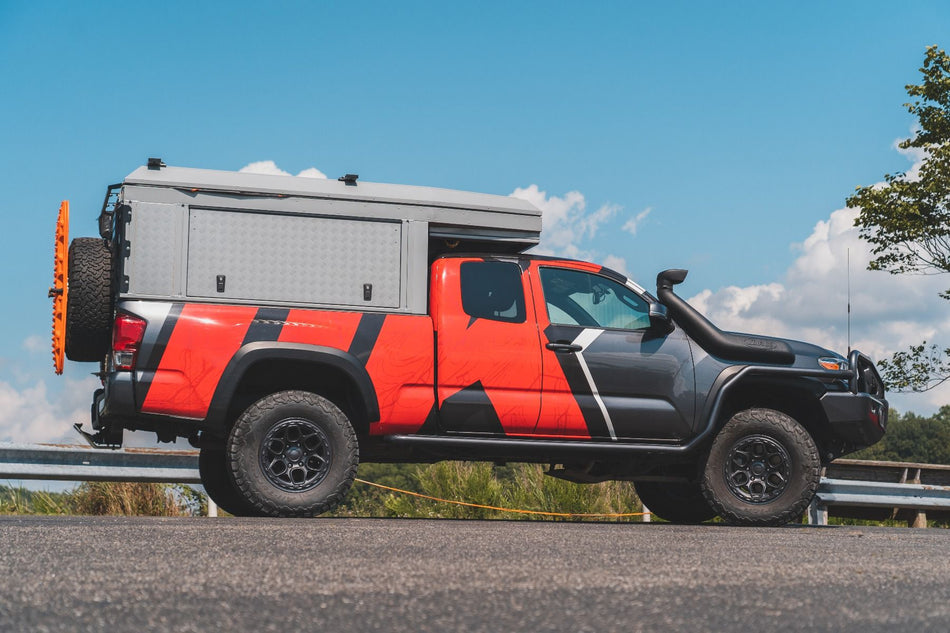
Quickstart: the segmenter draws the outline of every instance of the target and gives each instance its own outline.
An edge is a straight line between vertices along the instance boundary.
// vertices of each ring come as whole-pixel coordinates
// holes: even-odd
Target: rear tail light
[[[137,317],[125,314],[120,314],[116,317],[113,332],[112,348],[114,369],[119,370],[134,370],[136,359],[147,325],[146,321]]]

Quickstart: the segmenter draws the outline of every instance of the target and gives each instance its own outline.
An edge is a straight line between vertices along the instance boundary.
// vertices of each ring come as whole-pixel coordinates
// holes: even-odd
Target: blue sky
[[[90,365],[70,363],[65,377],[53,377],[47,350],[53,226],[60,199],[72,201],[72,236],[92,235],[104,190],[153,155],[175,165],[234,170],[262,160],[294,174],[313,166],[332,178],[351,171],[368,180],[525,195],[546,209],[549,251],[577,254],[621,267],[648,288],[664,267],[691,268],[683,291],[727,327],[751,328],[843,346],[843,248],[854,248],[856,292],[866,291],[867,310],[855,316],[856,340],[880,356],[912,338],[942,332],[949,312],[926,281],[913,287],[861,270],[861,248],[840,209],[853,188],[911,167],[915,157],[896,152],[893,141],[910,133],[904,85],[916,81],[926,45],[950,46],[950,6],[944,2],[496,3],[361,2],[93,3],[0,1],[0,161],[4,306],[0,330],[0,439],[34,439],[87,408]],[[932,395],[904,397],[898,406],[926,413],[950,398]],[[898,319],[879,308],[907,303]]]

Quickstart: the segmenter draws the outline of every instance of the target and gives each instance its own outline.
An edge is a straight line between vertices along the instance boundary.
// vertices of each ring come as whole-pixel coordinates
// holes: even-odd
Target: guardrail
[[[950,466],[929,464],[840,459],[833,462],[823,469],[821,482],[816,496],[809,509],[809,524],[826,525],[829,516],[877,520],[902,520],[912,527],[926,527],[928,519],[950,519]]]
[[[83,446],[61,445],[0,444],[0,480],[10,479],[79,481],[111,481],[200,484],[196,451],[175,451],[129,448],[118,450],[102,450]]]
[[[809,524],[826,525],[829,515],[877,520],[893,519],[906,520],[912,527],[926,527],[927,518],[950,519],[950,466],[911,463],[852,460],[836,460],[824,469],[818,491],[808,511]],[[197,451],[132,448],[105,450],[75,445],[23,444],[0,444],[0,480],[120,481],[201,484],[197,464]],[[209,516],[217,516],[217,508],[209,498]]]
[[[82,445],[27,444],[0,443],[0,481],[11,480],[102,481],[201,484],[197,461],[197,450],[170,450],[135,448],[128,448],[117,450],[104,450]],[[208,516],[217,517],[217,507],[209,497],[208,502]]]

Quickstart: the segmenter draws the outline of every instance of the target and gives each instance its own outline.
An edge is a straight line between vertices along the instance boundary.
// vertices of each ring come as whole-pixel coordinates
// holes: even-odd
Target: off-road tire
[[[283,391],[266,396],[249,407],[235,422],[227,442],[227,451],[234,483],[251,506],[264,515],[288,517],[312,517],[331,510],[342,500],[355,479],[359,458],[358,440],[352,426],[343,412],[327,399],[307,391]],[[293,489],[295,479],[289,468],[283,475],[275,468],[265,473],[265,462],[282,460],[285,466],[301,453],[308,455],[306,464],[321,464],[315,454],[323,451],[325,466],[315,470],[313,481],[304,480],[302,489]],[[306,436],[294,444],[292,435],[281,435],[289,428]],[[312,470],[305,470],[308,477]]]
[[[698,483],[642,481],[635,484],[637,495],[650,512],[671,523],[688,524],[695,524],[714,518],[717,514],[709,505],[704,496]]]
[[[68,359],[83,362],[100,361],[110,350],[113,319],[112,254],[105,240],[98,238],[76,238],[71,243],[68,254],[68,298],[65,323],[65,354]]]
[[[202,485],[210,498],[218,507],[235,516],[260,516],[260,512],[248,503],[231,479],[229,463],[223,447],[202,447],[199,453],[198,464]]]
[[[820,479],[821,459],[815,441],[803,427],[791,417],[781,412],[763,408],[753,408],[736,413],[725,425],[714,440],[707,457],[701,481],[701,489],[710,507],[729,524],[754,526],[778,526],[799,519],[815,495]],[[748,475],[754,484],[741,485]]]

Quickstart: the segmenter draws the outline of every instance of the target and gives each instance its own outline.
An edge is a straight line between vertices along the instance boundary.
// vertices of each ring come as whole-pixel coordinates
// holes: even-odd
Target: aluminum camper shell
[[[511,197],[425,187],[290,176],[171,167],[152,160],[149,165],[138,168],[110,191],[103,212],[116,243],[118,298],[334,308],[421,314],[427,312],[428,264],[435,255],[456,249],[517,253],[539,243],[542,213],[528,202]]]

